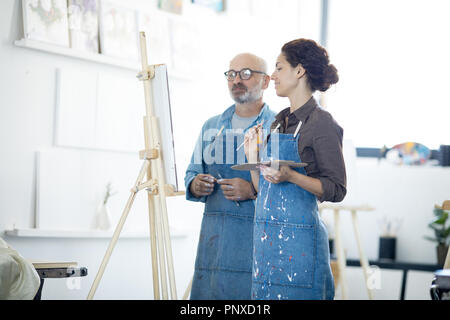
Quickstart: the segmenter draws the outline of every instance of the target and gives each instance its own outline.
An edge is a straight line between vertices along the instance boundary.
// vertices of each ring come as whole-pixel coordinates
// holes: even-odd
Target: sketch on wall
[[[221,12],[225,10],[224,1],[226,0],[192,0],[192,3],[204,6],[214,10],[217,12]]]
[[[101,53],[108,56],[130,60],[137,61],[139,57],[138,50],[138,35],[136,14],[135,10],[119,5],[113,1],[102,0],[100,4],[99,24],[100,42]]]
[[[171,49],[172,61],[171,71],[179,75],[181,75],[187,78],[192,78],[193,74],[199,69],[199,62],[202,61],[200,48],[197,44],[201,42],[200,38],[201,32],[196,24],[186,20],[176,19],[170,19]]]
[[[25,38],[68,47],[69,43],[67,0],[22,0],[23,15],[24,33]]]
[[[98,0],[68,0],[68,18],[70,42],[70,47],[78,50],[99,53],[98,23]]]
[[[168,12],[176,14],[181,14],[182,12],[182,7],[183,1],[181,0],[158,0],[158,8],[167,12]]]

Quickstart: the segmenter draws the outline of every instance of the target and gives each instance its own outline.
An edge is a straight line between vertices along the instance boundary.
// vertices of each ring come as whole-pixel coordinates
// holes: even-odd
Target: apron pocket
[[[223,237],[222,250],[221,267],[226,270],[239,271],[247,272],[251,273],[252,265],[252,260],[253,228],[253,218],[251,217],[224,213],[224,220]]]
[[[256,221],[254,232],[253,281],[269,284],[287,286],[306,287],[310,288],[313,284],[316,253],[316,229],[315,225],[310,225],[279,223],[264,221]]]
[[[204,214],[202,222],[201,231],[198,245],[196,263],[196,268],[203,269],[216,269],[218,266],[218,262],[220,258],[221,252],[220,250],[222,233],[223,229],[223,216],[217,215],[212,215]]]

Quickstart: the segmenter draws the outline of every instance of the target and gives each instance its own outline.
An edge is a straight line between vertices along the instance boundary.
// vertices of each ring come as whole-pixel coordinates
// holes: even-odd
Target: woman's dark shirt
[[[321,202],[326,201],[335,202],[339,202],[343,200],[346,194],[346,173],[342,150],[343,130],[332,117],[330,113],[321,108],[313,97],[291,114],[290,108],[283,109],[277,116],[271,127],[272,132],[279,122],[281,124],[277,132],[284,133],[294,134],[299,122],[303,121],[299,133],[298,149],[301,161],[308,164],[305,168],[307,175],[318,179],[322,182],[323,194],[318,200]]]

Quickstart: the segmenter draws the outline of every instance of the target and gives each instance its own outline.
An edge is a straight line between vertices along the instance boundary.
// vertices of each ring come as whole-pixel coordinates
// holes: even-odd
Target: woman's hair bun
[[[300,38],[293,40],[283,45],[282,52],[291,66],[295,67],[301,64],[306,71],[310,87],[313,92],[317,90],[324,92],[329,89],[330,86],[338,82],[339,78],[337,70],[334,65],[329,63],[329,58],[326,49],[319,45],[313,40]]]

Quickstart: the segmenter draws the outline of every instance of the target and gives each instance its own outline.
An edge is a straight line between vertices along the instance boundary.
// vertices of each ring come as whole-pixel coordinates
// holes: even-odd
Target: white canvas
[[[64,68],[57,71],[57,94],[55,144],[59,146],[67,146],[103,150],[108,150],[124,152],[137,152],[144,149],[144,138],[142,118],[145,113],[145,103],[142,85],[135,77],[122,77],[112,74]]]
[[[66,0],[22,0],[23,12],[24,34],[26,39],[30,39],[44,42],[69,47],[69,41],[68,20],[67,11],[67,4]]]
[[[112,154],[107,152],[84,150],[56,148],[38,151],[38,165],[36,223],[37,228],[44,229],[73,230],[87,230],[92,229],[98,204],[103,200],[107,183],[111,182],[114,195],[110,197],[107,204],[110,210],[112,228],[116,226],[125,206],[142,164],[136,154]],[[123,231],[148,231],[148,215],[145,191],[138,193]]]
[[[96,53],[100,52],[99,51],[98,24],[98,0],[68,0],[68,17],[70,41],[70,47],[74,49]]]
[[[59,69],[57,72],[57,86],[55,143],[59,146],[66,146],[92,148],[96,148],[95,140],[96,126],[96,120],[98,74],[95,72],[89,72],[72,69]]]
[[[138,35],[136,13],[134,10],[120,5],[113,1],[103,0],[100,4],[100,19],[99,24],[101,53],[108,56],[134,61],[138,61]]]
[[[95,144],[97,148],[110,150],[136,152],[144,149],[144,140],[143,121],[142,119],[145,114],[145,107],[144,92],[142,83],[133,77],[120,77],[112,74],[100,73],[98,79]]]
[[[155,115],[158,119],[161,138],[162,150],[166,179],[166,183],[172,185],[177,192],[178,187],[175,153],[175,147],[173,133],[172,115],[171,111],[170,96],[168,78],[166,65],[158,65],[155,69],[155,76],[152,82],[152,86],[153,106],[155,111]]]
[[[143,84],[133,77],[123,77],[108,73],[86,72],[79,70],[63,69],[58,72],[56,140],[56,146],[64,146],[125,152],[136,152],[145,149],[143,123],[143,117],[145,113],[145,104]],[[158,65],[155,69],[155,77],[152,81],[152,92],[155,114],[159,119],[162,144],[163,157],[166,174],[166,183],[171,184],[178,190],[170,98],[166,65]]]

